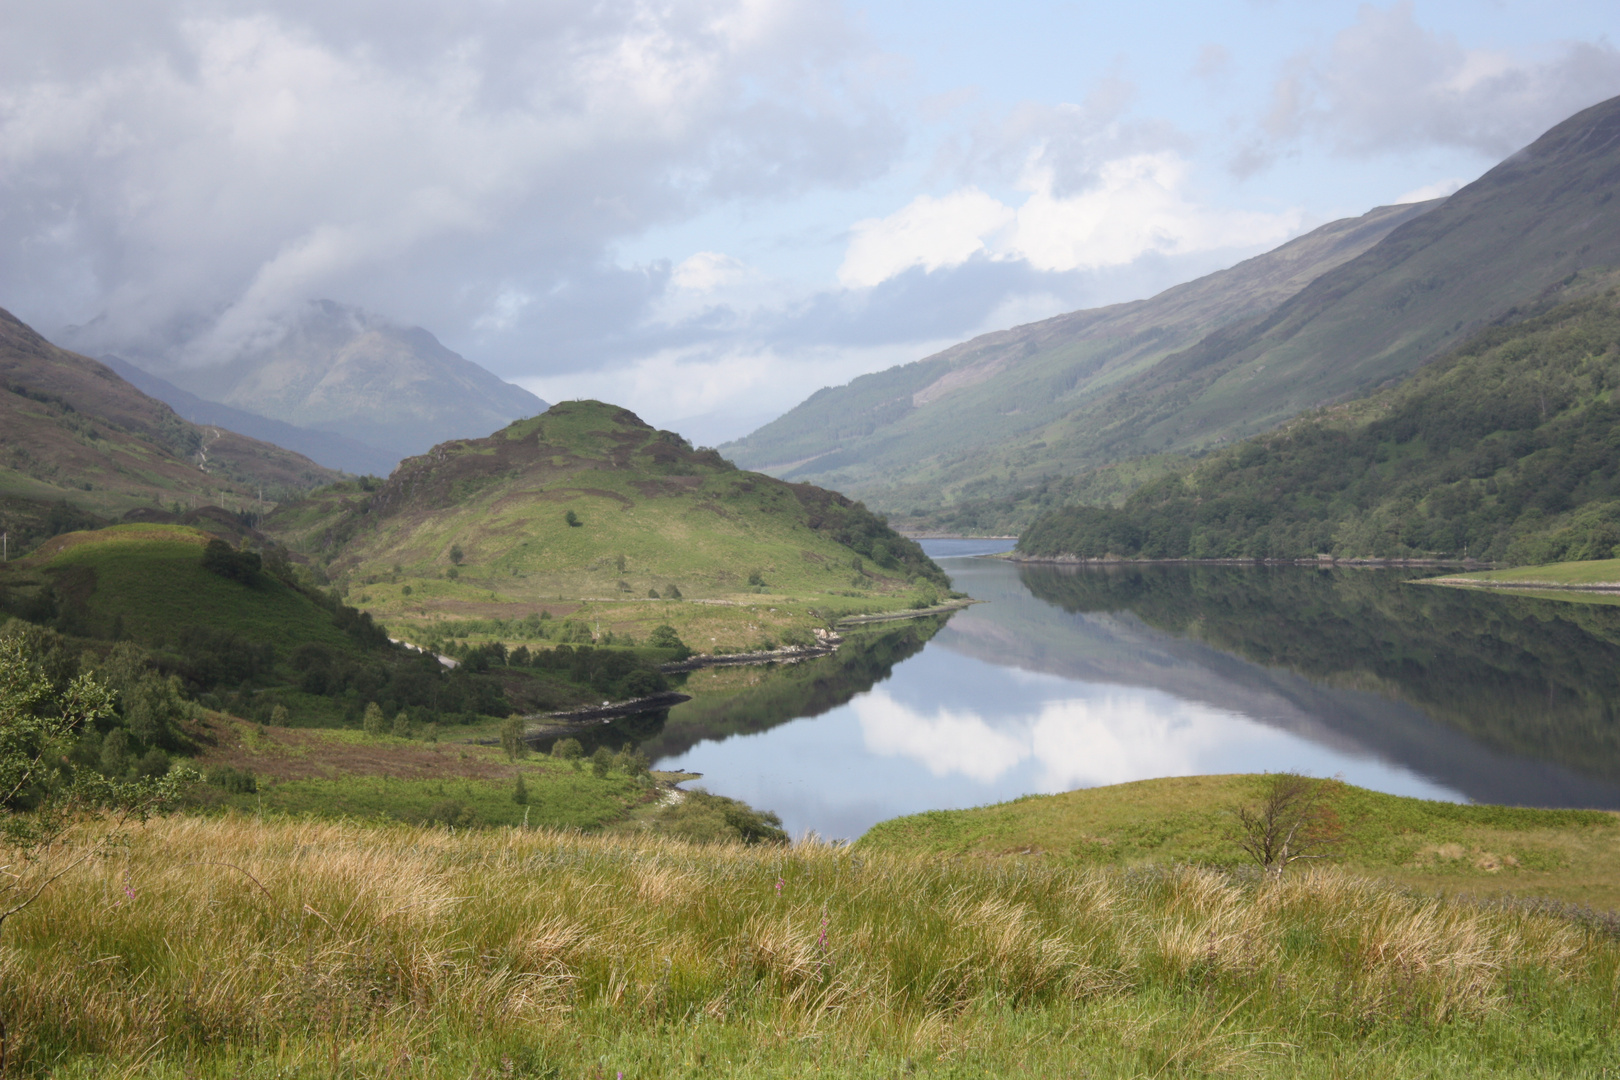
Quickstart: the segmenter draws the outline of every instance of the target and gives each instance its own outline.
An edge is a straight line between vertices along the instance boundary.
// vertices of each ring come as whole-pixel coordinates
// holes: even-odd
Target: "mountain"
[[[142,356],[141,365],[195,396],[300,427],[332,432],[400,456],[418,454],[445,440],[477,436],[544,411],[547,403],[444,347],[431,333],[418,327],[407,328],[332,301],[316,301],[303,308],[271,343],[250,348],[226,363],[197,367],[162,366]]]
[[[1398,226],[1438,206],[1430,202],[1378,208],[1360,217],[1331,222],[1272,251],[1147,299],[1076,312],[976,338],[926,359],[855,379],[847,386],[823,389],[777,420],[720,450],[740,464],[790,478],[811,478],[864,496],[891,510],[956,501],[990,486],[983,475],[994,470],[997,489],[1007,477],[1030,480],[1047,472],[1073,470],[1089,460],[1035,436],[1044,426],[1058,423],[1082,403],[1132,378],[1216,329],[1270,311],[1326,271],[1366,251]]]
[[[1619,97],[1576,114],[1428,212],[1413,213],[1350,258],[1323,257],[1293,280],[1304,286],[1285,296],[1280,288],[1262,301],[1266,309],[1219,308],[1224,325],[1200,325],[1196,342],[1179,336],[1161,352],[1138,352],[1139,362],[1121,367],[1111,359],[1121,343],[1094,339],[1111,309],[1081,313],[972,341],[940,356],[821,393],[748,439],[724,448],[740,462],[850,490],[886,509],[928,508],[1029,485],[1043,477],[1152,453],[1201,450],[1269,428],[1304,409],[1360,394],[1406,375],[1479,329],[1558,293],[1580,294],[1620,259],[1620,102]],[[1238,271],[1253,272],[1290,247],[1193,284],[1216,290]],[[1131,325],[1142,335],[1174,333],[1180,325],[1167,321]],[[1158,309],[1176,290],[1146,303]]]
[[[275,444],[301,454],[327,467],[359,475],[387,476],[398,462],[400,455],[333,433],[300,427],[216,402],[207,401],[118,357],[102,356],[100,361],[142,392],[167,404],[184,418],[197,424],[222,426],[250,437]]]
[[[327,572],[340,580],[370,581],[377,603],[397,599],[398,588],[383,588],[403,575],[413,581],[412,605],[444,601],[538,602],[562,597],[646,598],[650,592],[716,599],[743,593],[842,595],[909,593],[918,581],[944,589],[947,579],[914,542],[899,536],[863,507],[833,492],[739,470],[711,450],[695,450],[676,433],[655,430],[627,410],[595,401],[572,401],[480,439],[453,441],[403,462],[386,483],[367,493],[347,485],[277,509],[262,527],[295,549],[331,559]]]
[[[237,510],[341,479],[341,475],[291,451],[214,426],[199,426],[180,417],[169,406],[142,393],[103,364],[56,347],[6,311],[0,309],[0,505],[0,526],[11,533],[11,550],[68,527],[76,527],[141,506],[222,503]]]
[[[1073,506],[1042,515],[1020,539],[1019,550],[1032,557],[1307,558],[1323,553],[1344,557],[1445,557],[1528,563],[1620,557],[1620,292],[1618,285],[1596,297],[1557,306],[1543,314],[1481,332],[1407,381],[1344,405],[1312,412],[1276,430],[1225,447],[1135,491],[1120,507]]]

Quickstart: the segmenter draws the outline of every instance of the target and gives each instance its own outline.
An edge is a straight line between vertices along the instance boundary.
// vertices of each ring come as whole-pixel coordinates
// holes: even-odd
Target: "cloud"
[[[1461,188],[1467,181],[1460,178],[1448,178],[1425,185],[1404,193],[1391,201],[1391,205],[1399,205],[1422,202],[1449,196]]]
[[[1149,255],[1175,255],[1276,244],[1296,232],[1303,221],[1300,211],[1269,213],[1215,207],[1199,202],[1190,191],[1188,162],[1171,150],[1118,157],[1095,166],[1091,185],[1064,194],[1058,181],[1060,168],[1047,161],[1044,150],[1032,154],[1020,183],[1028,197],[1015,209],[970,186],[941,198],[923,195],[888,217],[857,223],[838,278],[847,287],[871,287],[914,267],[929,271],[960,266],[977,256],[999,261],[1020,261],[1040,272],[1061,273],[1125,266]]]
[[[1242,174],[1264,166],[1283,144],[1306,137],[1323,140],[1340,154],[1363,156],[1435,147],[1461,148],[1497,159],[1523,146],[1574,112],[1620,93],[1620,51],[1607,43],[1569,42],[1547,47],[1535,58],[1495,50],[1466,48],[1453,36],[1429,31],[1418,23],[1410,0],[1389,7],[1361,6],[1355,24],[1339,32],[1325,49],[1296,54],[1273,88],[1271,108],[1261,124],[1263,136],[1240,151],[1233,168]]]
[[[1161,695],[1106,690],[1093,695],[1044,702],[1032,713],[997,716],[993,722],[972,711],[940,706],[930,711],[917,710],[879,688],[852,701],[865,746],[873,754],[911,759],[938,777],[958,775],[985,785],[1021,767],[1034,767],[1033,790],[1050,792],[1130,781],[1147,776],[1179,776],[1221,770],[1232,755],[1278,742],[1276,735],[1255,722],[1226,711]]]
[[[899,127],[863,88],[859,46],[836,6],[821,0],[678,0],[674,3],[474,5],[476,18],[418,0],[277,5],[276,12],[138,0],[103,23],[65,3],[49,17],[10,19],[0,63],[0,292],[8,305],[49,325],[100,317],[94,332],[109,341],[186,339],[202,359],[263,331],[275,314],[318,295],[369,305],[436,327],[510,334],[553,306],[542,301],[603,272],[610,244],[717,203],[860,182],[885,168],[899,145]]]

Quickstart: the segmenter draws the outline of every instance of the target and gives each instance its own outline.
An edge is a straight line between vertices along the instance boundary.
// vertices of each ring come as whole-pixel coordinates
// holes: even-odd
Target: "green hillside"
[[[130,651],[131,670],[151,670],[178,677],[186,694],[207,706],[265,722],[279,706],[285,713],[279,723],[307,726],[357,726],[368,703],[377,702],[390,718],[408,709],[413,722],[471,722],[479,715],[504,716],[511,708],[501,680],[468,671],[447,672],[434,658],[396,648],[369,616],[316,589],[273,551],[264,556],[229,547],[208,532],[182,525],[129,524],[53,537],[31,556],[0,567],[0,624],[12,617],[62,635],[63,663],[79,665],[81,649],[92,659],[120,647]],[[568,704],[591,698],[590,688],[577,688],[558,702]],[[513,680],[529,684],[536,680],[514,672]],[[514,685],[519,700],[534,694]]]
[[[1612,290],[1600,297],[1568,304],[1517,324],[1484,332],[1405,383],[1344,406],[1315,412],[1271,434],[1250,438],[1139,489],[1120,507],[1070,507],[1041,517],[1020,539],[1019,551],[1030,557],[1295,558],[1327,553],[1342,557],[1445,557],[1528,563],[1608,558],[1620,543],[1620,338],[1620,294]]]
[[[1434,207],[1427,203],[1376,209],[1361,217],[1333,222],[1268,253],[1145,300],[1077,312],[977,338],[929,358],[856,379],[846,386],[821,390],[787,414],[721,451],[744,466],[837,487],[894,513],[974,499],[1057,472],[1071,472],[1096,459],[1082,448],[1052,441],[1043,431],[1098,395],[1106,393],[1219,328],[1267,313],[1326,271],[1367,250],[1399,225]]]
[[[1531,892],[1602,907],[1620,902],[1620,815],[1605,811],[1533,809],[1437,802],[1385,794],[1330,780],[1321,782],[1321,798],[1333,824],[1332,861],[1363,874],[1427,889],[1474,893]],[[971,810],[932,811],[879,823],[857,842],[861,850],[944,855],[1036,855],[1080,865],[1129,865],[1178,862],[1236,867],[1252,861],[1239,846],[1236,810],[1260,804],[1267,781],[1259,776],[1231,775],[1156,779],[1021,799]]]
[[[284,449],[216,427],[195,425],[181,418],[170,407],[140,392],[104,365],[51,344],[7,312],[0,310],[0,531],[10,532],[12,555],[66,529],[96,526],[137,507],[222,505],[236,512],[266,507],[280,497],[337,480],[342,475]]]
[[[655,430],[626,410],[595,401],[560,403],[538,418],[519,421],[485,439],[454,441],[403,463],[383,486],[345,484],[276,510],[263,527],[295,549],[328,561],[327,573],[389,622],[449,614],[512,617],[553,601],[590,599],[665,620],[670,598],[707,601],[715,615],[736,604],[816,603],[825,608],[904,606],[946,590],[947,580],[915,543],[896,534],[864,507],[830,491],[739,470],[712,451],[696,451],[675,433]]]
[[[1120,366],[1099,356],[1105,344],[1089,337],[1114,309],[1081,313],[968,343],[935,359],[822,392],[779,421],[725,450],[743,463],[846,490],[917,524],[943,524],[940,507],[991,498],[1095,465],[1154,453],[1201,450],[1265,430],[1304,410],[1359,394],[1402,376],[1481,329],[1559,294],[1567,299],[1600,289],[1605,270],[1620,265],[1620,203],[1612,199],[1620,156],[1620,98],[1576,114],[1433,209],[1398,223],[1365,248],[1324,251],[1310,267],[1312,280],[1262,298],[1225,298],[1203,322],[1181,323],[1166,312],[1133,330],[1168,346]],[[1288,251],[1288,247],[1192,285],[1219,288]],[[1156,312],[1175,290],[1147,303]],[[1196,325],[1197,341],[1182,335]]]

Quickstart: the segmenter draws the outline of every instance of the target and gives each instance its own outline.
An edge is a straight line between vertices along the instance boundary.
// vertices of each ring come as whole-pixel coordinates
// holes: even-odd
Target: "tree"
[[[463,562],[464,554],[458,544],[453,544],[450,549],[449,554],[449,558],[452,563],[458,566]]]
[[[599,778],[605,778],[615,763],[615,755],[604,746],[599,746],[591,756],[590,761],[593,774]]]
[[[576,770],[580,768],[583,755],[583,749],[579,740],[574,738],[565,738],[557,741],[552,745],[551,756],[555,759],[570,762]]]
[[[366,734],[375,737],[383,735],[386,729],[386,722],[383,711],[376,702],[369,702],[364,710],[362,726]]]
[[[11,917],[31,906],[56,881],[117,843],[127,827],[174,803],[184,786],[201,778],[191,769],[175,769],[160,777],[145,777],[127,782],[106,779],[93,769],[72,769],[66,764],[69,745],[80,732],[112,716],[117,695],[88,674],[78,675],[58,692],[20,634],[0,638],[0,808],[0,865],[0,931]],[[7,1072],[7,1028],[0,1015],[0,1074]]]
[[[216,538],[209,541],[204,550],[202,558],[202,567],[221,576],[250,585],[262,565],[262,558],[256,553],[237,550],[221,539]]]
[[[392,734],[396,737],[409,739],[412,735],[412,725],[410,716],[407,710],[402,707],[396,715],[392,724]]]
[[[663,624],[653,629],[646,640],[649,647],[675,650],[677,654],[676,659],[684,659],[691,655],[691,650],[687,647],[673,627],[667,624]]]
[[[1342,840],[1342,829],[1336,814],[1325,798],[1327,781],[1313,779],[1293,772],[1282,772],[1263,776],[1262,799],[1257,807],[1240,807],[1236,812],[1237,842],[1240,848],[1269,874],[1279,879],[1290,864],[1296,861],[1329,858]]]
[[[509,760],[514,762],[529,755],[530,748],[524,737],[525,726],[521,717],[512,714],[503,723],[500,730],[501,745]]]
[[[570,527],[579,527],[583,524],[576,514],[574,510],[567,510],[564,516],[566,524]]]
[[[512,797],[514,803],[518,805],[527,805],[529,802],[529,793],[523,776],[521,770],[517,775],[514,789]]]

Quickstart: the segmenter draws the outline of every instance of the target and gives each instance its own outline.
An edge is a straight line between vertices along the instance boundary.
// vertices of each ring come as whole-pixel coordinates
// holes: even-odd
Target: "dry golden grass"
[[[469,832],[229,817],[155,821],[124,849],[58,884],[0,942],[0,992],[15,1068],[55,1076],[501,1076],[890,1075],[907,1069],[943,1075],[1386,1075],[1389,1061],[1406,1061],[1414,1075],[1577,1075],[1614,1059],[1620,946],[1599,930],[1555,915],[1408,894],[1333,870],[1312,870],[1270,884],[1198,869],[1126,870],[890,857],[807,843],[788,848],[694,847],[666,840],[504,830]],[[1387,1044],[1377,1062],[1357,1056],[1364,1038]]]

